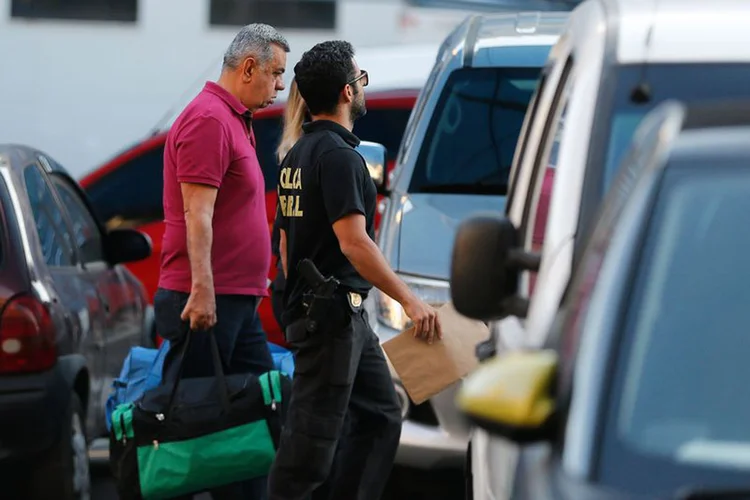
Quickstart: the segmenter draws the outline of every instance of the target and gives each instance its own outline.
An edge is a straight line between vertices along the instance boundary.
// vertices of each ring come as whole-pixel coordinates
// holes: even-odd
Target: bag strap
[[[219,395],[223,409],[227,414],[230,410],[230,405],[229,392],[218,347],[218,344],[213,329],[209,329],[208,331],[199,333],[191,330],[188,331],[186,341],[181,353],[180,363],[175,381],[168,402],[166,420],[169,422],[173,413],[177,391],[182,378],[186,357],[193,335],[209,335],[211,344],[212,358],[216,378],[219,384]]]

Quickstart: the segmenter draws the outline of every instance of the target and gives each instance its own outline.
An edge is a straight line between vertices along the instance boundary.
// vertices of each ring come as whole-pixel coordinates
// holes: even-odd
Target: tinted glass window
[[[88,20],[101,21],[135,22],[137,18],[137,0],[67,0],[63,2],[58,0],[11,0],[11,17],[45,19]]]
[[[163,187],[163,163],[164,147],[160,146],[146,152],[127,162],[100,179],[87,189],[88,196],[98,217],[110,228],[117,227],[134,227],[163,219],[162,191]]]
[[[362,140],[370,141],[380,143],[386,147],[389,161],[395,161],[398,151],[411,110],[411,108],[402,109],[372,109],[368,110],[366,115],[355,122],[353,132]]]
[[[425,107],[432,94],[434,88],[439,74],[444,64],[437,62],[432,69],[425,85],[421,91],[418,97],[412,112],[407,122],[399,153],[400,162],[403,162],[411,147],[418,123],[423,113]]]
[[[506,195],[509,174],[518,137],[529,102],[537,84],[540,68],[482,68],[478,69],[462,69],[453,72],[447,82],[433,115],[415,167],[410,186],[410,192],[472,193]]]
[[[746,162],[716,161],[708,165],[683,166],[666,172],[662,191],[652,214],[625,319],[621,344],[617,350],[614,383],[608,390],[612,401],[606,424],[600,469],[603,482],[623,491],[670,497],[681,487],[746,487],[750,463],[750,386],[747,382],[747,367],[750,356],[750,309],[746,303],[750,292],[750,232],[743,230],[750,207],[750,171]]]
[[[593,142],[603,141],[606,145],[598,155],[592,155],[589,160],[589,165],[594,168],[601,165],[605,166],[602,185],[603,191],[610,185],[635,130],[645,114],[660,103],[668,99],[676,99],[689,104],[701,101],[748,96],[747,82],[750,81],[750,65],[744,64],[659,64],[649,65],[645,73],[641,66],[626,66],[618,69],[614,106],[610,120],[604,119],[605,127],[600,131],[603,135],[598,138],[594,136]],[[634,103],[631,98],[632,91],[640,82],[645,82],[649,87],[652,99],[646,104]],[[673,83],[680,82],[679,86]]]
[[[79,197],[77,193],[67,185],[66,181],[58,178],[54,179],[54,185],[60,199],[67,212],[72,227],[75,244],[79,251],[80,257],[84,263],[103,261],[104,259],[101,234],[95,221],[85,204]]]
[[[336,25],[336,0],[210,0],[210,21],[212,25],[242,26],[250,23],[261,22],[280,28],[323,29],[333,29]]]
[[[253,130],[256,138],[257,154],[265,179],[265,191],[275,191],[278,178],[278,165],[276,157],[276,150],[280,142],[283,126],[281,117],[270,117],[253,121]]]
[[[47,265],[56,267],[73,265],[75,261],[72,253],[73,239],[65,224],[62,213],[55,201],[52,192],[41,171],[35,164],[24,168],[24,180],[42,252]]]

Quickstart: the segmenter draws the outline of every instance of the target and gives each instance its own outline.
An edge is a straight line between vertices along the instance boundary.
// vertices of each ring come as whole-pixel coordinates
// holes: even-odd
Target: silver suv
[[[454,234],[460,221],[476,211],[502,209],[515,148],[527,108],[550,49],[563,28],[568,14],[560,12],[526,12],[469,17],[448,36],[441,47],[434,67],[410,117],[392,175],[388,182],[389,195],[385,202],[378,243],[391,266],[423,300],[438,307],[449,300],[449,265]],[[397,389],[402,398],[404,421],[397,463],[420,468],[448,467],[464,464],[470,430],[458,415],[453,402],[456,387],[449,388],[423,404],[413,405],[392,369]],[[373,328],[383,342],[405,330],[408,320],[399,304],[384,294],[376,291],[368,297],[367,306]]]

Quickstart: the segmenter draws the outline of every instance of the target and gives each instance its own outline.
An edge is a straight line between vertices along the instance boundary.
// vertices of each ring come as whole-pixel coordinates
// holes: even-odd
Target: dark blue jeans
[[[213,329],[226,374],[247,373],[261,374],[274,368],[273,360],[268,349],[266,337],[261,325],[257,310],[260,298],[252,296],[232,295],[217,295],[216,300],[217,323]],[[190,326],[179,318],[189,298],[187,293],[158,289],[154,298],[154,307],[157,332],[164,338],[170,341],[170,348],[165,358],[163,372],[163,384],[173,384],[182,360],[182,353]],[[211,353],[210,339],[206,332],[194,332],[184,360],[183,378],[208,377],[215,374]],[[211,491],[212,497],[216,500],[266,500],[266,478],[262,477],[247,482],[230,485]]]

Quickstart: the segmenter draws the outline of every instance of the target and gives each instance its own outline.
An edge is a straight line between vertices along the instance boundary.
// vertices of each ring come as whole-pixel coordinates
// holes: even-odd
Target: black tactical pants
[[[387,364],[377,337],[368,325],[366,314],[361,307],[354,307],[351,300],[343,297],[333,305],[315,332],[309,333],[304,319],[291,322],[286,330],[287,339],[295,353],[295,368],[291,398],[278,452],[269,476],[269,500],[307,500],[315,489],[314,500],[375,500],[380,498],[393,464],[401,433],[401,418],[400,407]],[[342,436],[346,418],[348,434]]]

